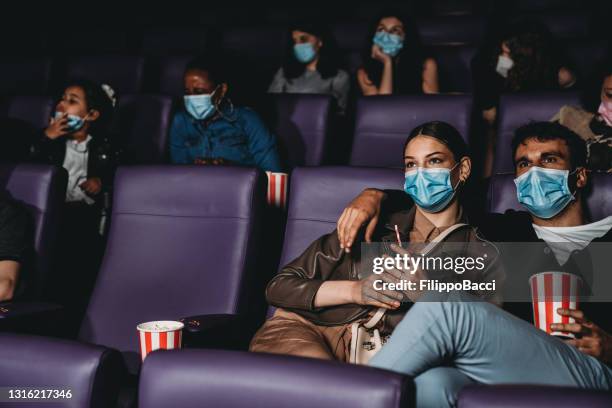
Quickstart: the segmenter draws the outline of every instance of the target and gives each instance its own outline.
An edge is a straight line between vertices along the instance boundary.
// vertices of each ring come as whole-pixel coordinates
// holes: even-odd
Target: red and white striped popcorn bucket
[[[574,323],[574,319],[568,316],[562,316],[557,311],[558,308],[573,309],[577,309],[579,302],[579,294],[582,281],[580,277],[576,275],[564,272],[543,272],[533,275],[529,280],[531,288],[533,310],[534,314],[534,323],[536,327],[554,336],[558,336],[576,338],[573,333],[566,332],[552,331],[550,325],[554,323],[564,323],[562,324]]]
[[[150,352],[160,349],[180,349],[182,345],[182,331],[184,324],[178,321],[152,321],[150,322],[142,323],[137,326],[139,336],[141,355],[143,361]]]
[[[286,208],[287,201],[288,173],[278,173],[266,171],[268,178],[267,201],[269,205],[279,208],[284,209]]]

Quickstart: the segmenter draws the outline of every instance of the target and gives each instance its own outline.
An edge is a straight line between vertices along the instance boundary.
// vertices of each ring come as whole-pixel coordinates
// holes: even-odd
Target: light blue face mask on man
[[[216,90],[209,94],[193,95],[184,95],[184,104],[187,111],[191,116],[198,120],[203,120],[209,117],[215,111],[215,107],[212,101],[212,98]]]
[[[455,196],[456,190],[451,183],[451,172],[459,163],[452,168],[428,168],[418,167],[414,170],[410,170],[405,173],[405,177],[404,190],[420,208],[429,213],[436,213],[441,211],[446,208]]]
[[[312,61],[316,56],[316,52],[312,44],[308,42],[303,43],[295,44],[293,48],[294,55],[299,62],[304,63],[308,63]]]
[[[374,35],[373,42],[374,44],[380,47],[383,52],[384,53],[392,57],[394,57],[400,52],[403,47],[403,39],[399,35],[387,33],[386,31],[379,31]]]
[[[67,122],[66,126],[69,133],[77,132],[79,130],[85,125],[85,119],[80,117],[80,116],[69,114],[67,116]],[[57,120],[65,114],[62,112],[58,112],[56,111],[54,115],[54,120]]]
[[[564,209],[570,202],[574,200],[574,195],[570,192],[568,184],[569,170],[551,169],[533,166],[529,171],[514,179],[516,185],[518,201],[527,208],[530,213],[539,218],[546,219],[552,218]]]

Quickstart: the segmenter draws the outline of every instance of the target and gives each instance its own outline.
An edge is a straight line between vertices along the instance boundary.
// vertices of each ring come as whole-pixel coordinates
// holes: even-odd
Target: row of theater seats
[[[347,163],[353,166],[402,167],[401,151],[406,137],[414,127],[431,120],[442,120],[454,125],[470,143],[472,100],[470,95],[422,95],[418,96],[398,96],[360,97],[357,102],[350,157]],[[269,124],[278,136],[282,153],[289,168],[297,166],[315,166],[331,163],[345,164],[335,156],[333,149],[346,135],[337,135],[332,121],[330,97],[319,95],[286,95],[271,96]],[[165,163],[168,159],[168,129],[171,118],[173,101],[168,97],[153,95],[125,95],[119,102],[114,128],[133,161],[140,164]],[[530,121],[545,121],[551,119],[562,105],[580,105],[579,95],[572,92],[552,92],[548,93],[509,94],[501,96],[498,137],[494,172],[513,171],[510,146],[513,131],[519,126]],[[5,104],[4,117],[26,122],[32,126],[42,128],[48,121],[53,103],[49,97],[18,96],[11,99]]]
[[[197,26],[186,24],[181,26],[161,25],[137,30],[114,27],[87,27],[78,35],[58,35],[51,37],[42,32],[38,37],[35,33],[29,33],[28,41],[31,49],[40,50],[47,48],[54,54],[71,53],[87,54],[91,52],[92,48],[104,53],[117,53],[121,54],[140,53],[147,55],[169,55],[183,52],[187,53],[200,52],[211,46],[216,46],[226,50],[242,54],[260,52],[266,55],[281,55],[287,40],[290,22],[269,24],[253,22],[247,25]],[[424,45],[479,44],[485,40],[488,25],[500,23],[486,16],[478,15],[453,15],[432,17],[415,17],[416,29]],[[523,14],[520,18],[531,18],[542,22],[558,39],[583,39],[595,37],[602,32],[602,27],[595,24],[600,16],[578,11],[570,13]],[[330,24],[330,30],[341,50],[350,50],[361,49],[371,27],[370,19],[377,15],[373,13],[364,19],[338,19]],[[321,16],[312,19],[319,21]]]
[[[152,354],[141,369],[136,325],[144,321],[186,319],[185,339],[193,336],[186,346],[195,347],[210,344],[223,348],[230,333],[239,333],[247,341],[267,314],[263,301],[263,287],[274,270],[263,270],[260,262],[270,250],[269,237],[275,233],[265,223],[265,176],[257,170],[231,167],[167,166],[137,166],[118,169],[109,238],[104,260],[77,339],[73,340],[8,333],[0,333],[0,383],[20,387],[59,385],[75,391],[70,407],[106,406],[120,391],[125,404],[135,397],[134,380],[140,371],[140,407],[244,406],[246,399],[261,407],[312,406],[332,407],[344,402],[357,407],[408,407],[415,395],[410,378],[374,369],[296,358],[247,354],[243,352],[194,350]],[[288,212],[279,266],[300,254],[312,240],[332,230],[344,205],[365,187],[398,188],[404,179],[401,171],[394,169],[341,167],[296,168],[292,174]],[[0,169],[3,190],[28,206],[36,221],[38,265],[48,262],[56,232],[57,207],[65,190],[66,173],[50,166],[21,164]],[[593,174],[593,187],[585,202],[594,220],[611,214],[612,174]],[[493,180],[487,208],[492,211],[519,209],[512,175],[497,175]],[[501,396],[509,404],[546,391],[531,386],[526,390],[476,391],[463,397],[467,407],[489,406]],[[49,306],[32,302],[13,302],[0,307],[0,324],[17,321]],[[572,403],[595,401],[610,403],[611,395],[563,389],[548,396],[549,402]],[[197,338],[217,338],[215,343],[198,342]],[[38,276],[41,283],[53,279],[52,272],[50,276]]]
[[[0,65],[0,95],[13,94],[43,94],[55,92],[67,78],[84,77],[112,85],[120,94],[147,93],[158,93],[176,96],[181,95],[183,91],[182,75],[186,64],[199,51],[179,49],[169,55],[153,57],[146,57],[139,55],[92,55],[68,58],[22,58],[18,57],[4,58]],[[470,92],[472,88],[472,77],[470,71],[470,62],[476,51],[476,45],[435,45],[429,49],[438,62],[442,92]],[[257,79],[266,82],[258,85],[263,91],[282,62],[283,44],[268,45],[264,47],[257,45],[256,41],[267,41],[259,35],[248,35],[238,32],[251,42],[248,48],[250,53],[237,54],[235,65],[252,67],[247,71],[241,72],[240,75],[252,78],[255,72]],[[568,58],[568,63],[580,78],[587,78],[595,64],[605,56],[608,45],[605,40],[577,40],[565,42]],[[347,68],[354,73],[361,63],[360,44],[347,45],[342,51]],[[348,27],[339,38],[355,39]],[[265,53],[273,47],[280,47],[271,55]],[[256,60],[258,64],[245,64],[252,59]]]

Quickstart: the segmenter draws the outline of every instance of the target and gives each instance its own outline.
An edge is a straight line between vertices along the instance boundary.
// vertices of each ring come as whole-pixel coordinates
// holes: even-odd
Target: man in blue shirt
[[[187,65],[184,76],[185,92],[183,108],[174,115],[170,130],[170,150],[172,164],[230,164],[257,167],[267,171],[278,172],[282,170],[277,149],[276,138],[267,128],[257,113],[248,108],[233,106],[226,96],[228,85],[223,76],[223,70],[201,59],[195,59]]]

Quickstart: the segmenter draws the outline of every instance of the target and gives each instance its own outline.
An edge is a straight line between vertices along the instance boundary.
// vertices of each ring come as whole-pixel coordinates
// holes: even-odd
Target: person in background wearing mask
[[[390,12],[382,14],[380,18],[376,19],[370,34],[362,56],[362,66],[357,72],[357,78],[362,94],[367,96],[375,95],[437,93],[439,91],[437,62],[432,58],[427,56],[421,46],[415,24],[406,18],[400,18],[397,13]]]
[[[277,172],[282,170],[277,150],[276,137],[270,132],[257,114],[249,108],[235,107],[226,95],[230,87],[223,76],[225,71],[221,65],[213,62],[214,58],[196,58],[187,65],[184,76],[185,93],[183,108],[174,115],[170,129],[170,148],[171,162],[175,164],[198,164],[209,165],[228,164],[257,167],[263,170]]]
[[[486,383],[532,383],[565,385],[612,390],[612,372],[604,365],[612,363],[612,320],[609,311],[609,303],[584,303],[581,310],[561,309],[557,313],[576,319],[576,323],[553,325],[552,330],[568,331],[581,336],[562,343],[523,321],[532,319],[531,304],[513,302],[507,310],[524,319],[518,319],[498,309],[493,309],[481,303],[418,302],[396,330],[398,339],[410,337],[411,341],[391,340],[375,358],[372,364],[416,376],[423,368],[442,363],[443,356],[454,355],[455,364],[470,379]],[[509,210],[505,213],[470,217],[487,238],[499,242],[544,242],[552,249],[531,257],[526,253],[524,259],[537,259],[539,270],[568,270],[592,242],[612,242],[612,214],[600,220],[589,220],[582,200],[588,177],[585,142],[565,126],[552,122],[535,122],[517,129],[512,144],[516,173],[517,199],[529,212]],[[381,204],[384,199],[385,213],[404,206],[408,200],[403,192],[367,189],[344,210],[338,222],[339,245],[346,250],[350,249],[360,228],[367,224],[365,240],[371,240],[373,228],[381,215]],[[421,341],[417,334],[427,322],[451,322],[451,326],[437,325],[433,329],[449,334],[445,339],[478,339],[477,343],[464,343],[460,350],[437,335],[432,337],[440,343],[429,341],[432,330],[427,331],[427,341]],[[467,333],[455,325],[460,320],[467,323],[462,328],[472,327],[474,332]],[[410,360],[413,355],[426,356],[418,362]],[[442,315],[454,316],[454,321],[443,319]],[[491,321],[499,321],[501,326],[489,325]],[[399,332],[401,326],[412,333]],[[397,348],[411,351],[402,354]],[[471,357],[461,362],[462,355]]]
[[[572,106],[565,106],[550,120],[558,122],[572,130],[582,138],[586,142],[588,154],[589,170],[612,172],[612,68],[607,67],[602,77],[601,86],[599,90],[599,104],[596,113]]]
[[[316,23],[294,24],[290,31],[290,37],[283,66],[278,70],[268,89],[268,93],[300,93],[327,94],[333,96],[340,113],[345,113],[350,86],[350,79],[347,72],[339,68],[338,53],[334,40],[326,27]]]
[[[76,329],[87,303],[89,293],[93,286],[104,248],[105,215],[110,207],[112,186],[115,170],[120,160],[120,150],[108,132],[116,103],[115,91],[107,84],[101,85],[89,80],[74,80],[65,88],[49,124],[34,141],[30,149],[31,159],[36,162],[63,166],[68,172],[65,209],[61,228],[59,250],[63,276],[51,281],[51,292],[56,300],[63,303],[66,298],[71,303],[66,307],[73,313],[71,322]]]
[[[474,101],[475,109],[483,114],[486,138],[485,146],[484,177],[490,177],[492,169],[495,149],[497,109],[501,93],[553,90],[570,88],[575,82],[575,75],[564,65],[553,38],[543,23],[532,21],[521,21],[501,29],[501,34],[491,36],[494,40],[482,48],[474,57],[471,64]]]
[[[250,351],[295,355],[315,358],[348,361],[351,335],[351,323],[370,318],[377,307],[387,309],[381,328],[382,335],[391,333],[407,310],[407,303],[401,304],[405,294],[393,290],[376,291],[372,283],[378,279],[390,282],[397,278],[387,273],[359,278],[355,276],[359,260],[340,248],[338,232],[334,231],[314,241],[304,253],[284,267],[268,284],[265,294],[269,303],[278,308],[275,313],[257,332],[251,342]],[[478,243],[477,247],[489,255],[489,262],[475,279],[490,280],[503,278],[503,272],[496,263],[497,251],[467,224],[461,202],[461,193],[471,171],[471,160],[468,155],[467,146],[458,131],[449,124],[441,122],[428,122],[414,129],[408,137],[403,150],[406,177],[404,187],[413,200],[378,224],[376,235],[379,242],[400,240],[416,251],[419,244],[430,243],[452,226],[463,222],[461,227],[450,231],[446,237],[441,237],[442,247],[446,242]],[[441,384],[441,378],[448,378],[450,383],[464,382],[464,376],[450,368],[437,370],[416,378],[418,401],[427,401],[436,396]],[[467,256],[469,248],[456,255]],[[401,251],[391,246],[390,251]],[[448,248],[441,250],[447,254]]]

